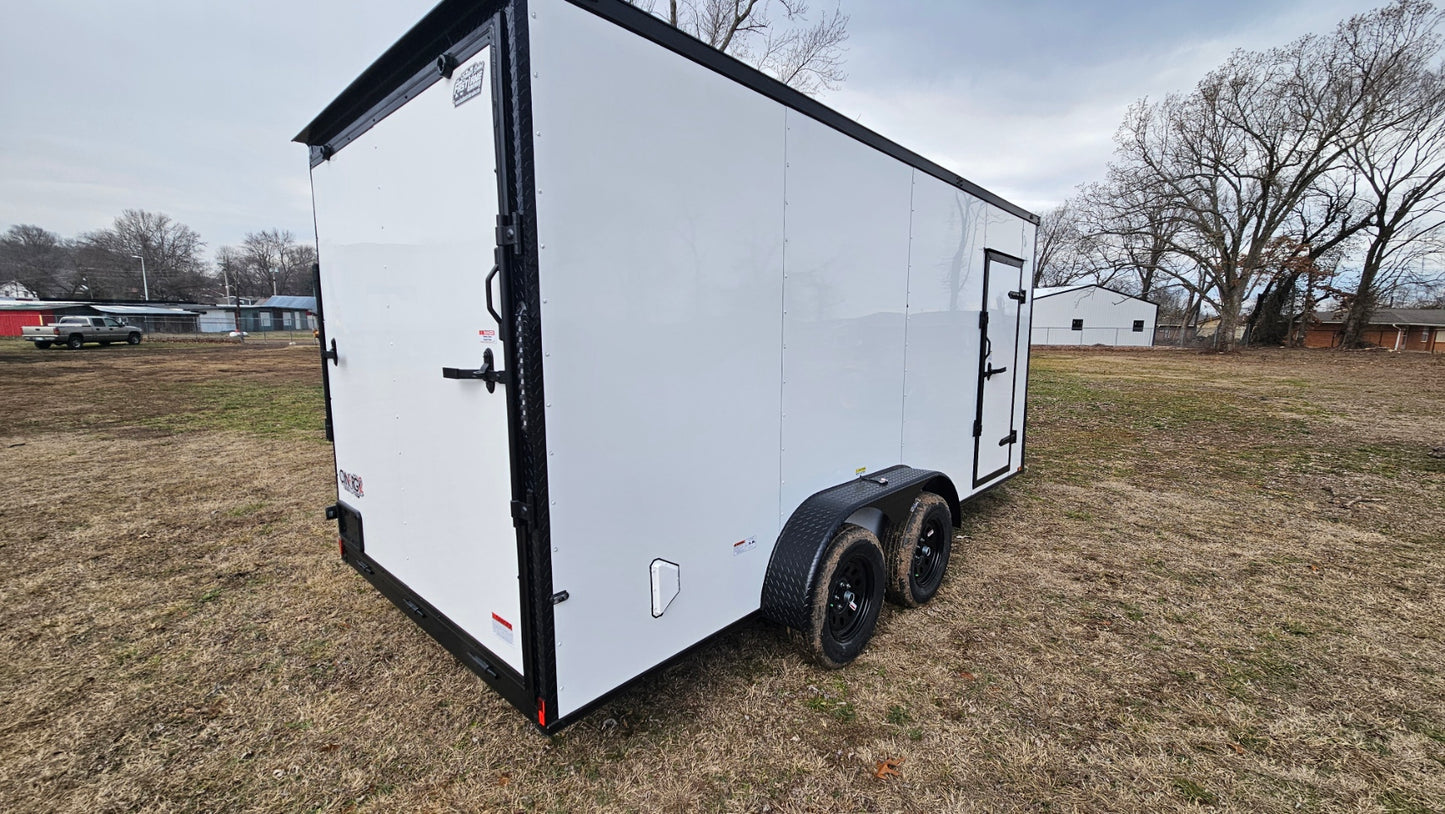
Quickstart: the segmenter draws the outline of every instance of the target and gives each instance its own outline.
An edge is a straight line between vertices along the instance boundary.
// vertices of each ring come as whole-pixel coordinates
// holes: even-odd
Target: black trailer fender
[[[869,529],[881,538],[893,524],[904,522],[914,499],[922,492],[932,492],[947,500],[956,527],[961,520],[958,493],[952,481],[940,472],[898,465],[839,484],[812,495],[797,508],[783,528],[772,554],[762,589],[761,610],[768,619],[801,631],[807,629],[818,567],[829,542],[844,523],[851,522]]]

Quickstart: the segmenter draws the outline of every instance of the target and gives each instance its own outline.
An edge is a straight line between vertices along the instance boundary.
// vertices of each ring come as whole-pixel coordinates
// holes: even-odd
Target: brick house
[[[1363,340],[1377,346],[1393,350],[1422,352],[1445,353],[1445,309],[1409,309],[1381,308],[1375,310],[1362,336]],[[1307,348],[1331,348],[1340,346],[1343,331],[1344,311],[1321,316],[1306,332],[1304,343]]]

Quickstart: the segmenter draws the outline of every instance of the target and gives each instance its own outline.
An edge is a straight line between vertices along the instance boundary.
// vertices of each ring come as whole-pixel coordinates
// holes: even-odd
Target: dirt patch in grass
[[[885,609],[875,641],[853,666],[833,673],[811,666],[776,627],[746,623],[638,682],[558,737],[546,740],[340,561],[321,508],[334,499],[330,449],[323,442],[316,356],[308,349],[170,345],[46,352],[0,342],[0,781],[0,797],[11,811],[609,810],[802,811],[1074,810],[1433,811],[1445,807],[1445,462],[1430,452],[1444,445],[1445,359],[1375,354],[1253,353],[1225,357],[1178,353],[1049,352],[1035,356],[1026,474],[972,505],[941,593],[920,610]],[[901,777],[874,777],[884,758],[900,758]]]

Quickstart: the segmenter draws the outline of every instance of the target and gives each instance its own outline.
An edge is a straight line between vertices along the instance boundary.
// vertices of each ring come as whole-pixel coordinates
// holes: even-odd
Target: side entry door
[[[503,333],[490,308],[498,289],[494,265],[500,199],[494,98],[495,45],[486,44],[444,78],[440,77],[312,170],[326,339],[335,342],[336,357],[328,370],[340,502],[361,516],[365,556],[520,676],[524,669],[517,533],[511,515],[512,486],[507,403],[509,386],[493,373],[504,366]]]
[[[973,488],[977,488],[1010,472],[1016,466],[1018,441],[1015,417],[1016,378],[1019,370],[1019,344],[1021,340],[1021,314],[1028,292],[1023,276],[1024,260],[987,248],[985,255],[983,282],[983,307],[979,322],[981,335],[976,419],[973,426],[974,444]]]

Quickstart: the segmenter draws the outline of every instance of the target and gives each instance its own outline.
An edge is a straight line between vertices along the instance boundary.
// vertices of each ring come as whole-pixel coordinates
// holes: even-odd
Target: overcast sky
[[[211,249],[239,242],[247,231],[280,226],[306,242],[313,238],[305,148],[289,140],[361,71],[434,5],[433,0],[251,0],[244,2],[7,0],[0,44],[0,229],[29,222],[69,236],[104,227],[125,207],[164,212],[198,230]],[[1235,49],[1279,45],[1307,32],[1329,32],[1341,18],[1385,4],[1382,0],[993,0],[839,0],[850,18],[846,84],[822,100],[850,117],[1035,212],[1060,202],[1078,184],[1100,178],[1112,151],[1111,137],[1129,103],[1188,88]]]

